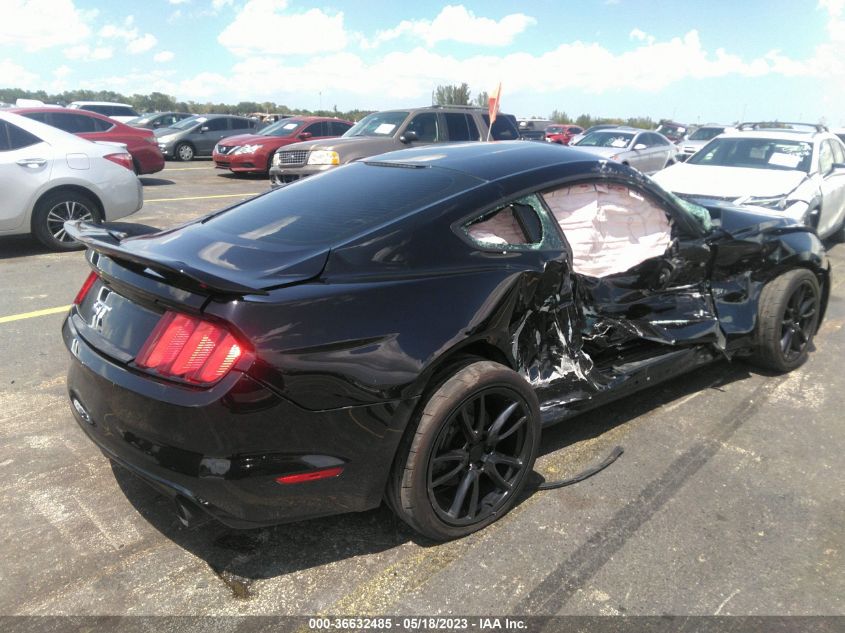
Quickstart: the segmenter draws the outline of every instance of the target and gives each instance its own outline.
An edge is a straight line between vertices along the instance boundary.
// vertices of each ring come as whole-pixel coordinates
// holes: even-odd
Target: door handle
[[[19,166],[35,169],[43,166],[47,163],[47,159],[34,158],[24,159],[16,161]]]

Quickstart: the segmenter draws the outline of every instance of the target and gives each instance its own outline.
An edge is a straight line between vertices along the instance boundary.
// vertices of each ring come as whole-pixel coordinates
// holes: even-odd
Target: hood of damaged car
[[[794,170],[766,169],[701,165],[680,163],[669,167],[655,174],[652,178],[664,188],[676,193],[705,198],[737,199],[749,196],[758,197],[771,197],[788,194],[798,187],[808,176],[805,172]]]
[[[714,221],[714,224],[733,237],[744,237],[750,234],[782,230],[804,230],[812,232],[811,228],[805,226],[790,218],[763,208],[754,207],[714,206],[706,205]]]

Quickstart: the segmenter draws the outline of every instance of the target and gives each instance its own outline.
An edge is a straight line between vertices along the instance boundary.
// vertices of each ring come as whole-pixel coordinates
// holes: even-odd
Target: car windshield
[[[190,129],[198,124],[203,123],[208,119],[206,117],[200,116],[195,115],[175,123],[171,127],[174,129],[183,130]]]
[[[146,124],[153,118],[151,117],[138,116],[125,122],[126,124],[131,125]]]
[[[302,120],[290,119],[282,119],[266,127],[257,133],[259,135],[263,136],[284,137],[290,136],[304,123]]]
[[[626,148],[634,138],[634,133],[625,132],[602,130],[589,133],[575,144],[579,146],[598,147],[621,148]]]
[[[690,141],[708,141],[723,133],[725,128],[715,127],[701,127],[688,137]]]
[[[662,134],[672,136],[670,135],[674,135],[681,134],[686,131],[685,127],[668,124],[661,124],[655,131]]]
[[[365,136],[385,137],[392,136],[409,114],[407,111],[392,111],[388,112],[380,112],[371,114],[365,117],[346,132],[342,137],[356,137]]]
[[[811,164],[812,146],[810,142],[760,138],[716,138],[686,162],[690,164],[763,169],[793,170],[809,172]]]
[[[561,126],[550,126],[545,129],[545,133],[554,134],[563,133],[565,129]]]
[[[457,171],[442,169],[403,169],[354,163],[320,176],[303,180],[247,202],[203,221],[213,229],[259,243],[264,242],[292,247],[307,246],[330,246],[362,232],[465,190],[478,183],[475,178]]]

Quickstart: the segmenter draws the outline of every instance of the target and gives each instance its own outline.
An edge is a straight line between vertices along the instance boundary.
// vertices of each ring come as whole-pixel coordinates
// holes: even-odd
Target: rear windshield
[[[205,224],[216,230],[237,235],[244,239],[294,246],[310,245],[329,246],[390,221],[472,187],[481,181],[460,172],[427,167],[420,168],[396,167],[355,163],[292,184],[205,220]]]
[[[515,119],[508,115],[500,115],[494,120],[491,132],[491,138],[494,140],[515,140],[519,138],[519,132],[515,123]],[[489,123],[490,119],[488,114],[483,114],[482,117],[485,123],[489,128]]]
[[[689,140],[698,141],[705,141],[710,140],[723,133],[725,128],[715,127],[702,127],[689,136]]]

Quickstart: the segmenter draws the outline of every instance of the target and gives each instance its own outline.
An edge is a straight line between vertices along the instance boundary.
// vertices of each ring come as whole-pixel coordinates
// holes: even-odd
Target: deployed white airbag
[[[635,191],[623,185],[590,183],[569,186],[543,195],[572,248],[574,273],[598,278],[626,271],[649,259],[664,255],[671,241],[671,229],[668,217],[664,211]]]

